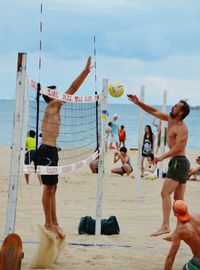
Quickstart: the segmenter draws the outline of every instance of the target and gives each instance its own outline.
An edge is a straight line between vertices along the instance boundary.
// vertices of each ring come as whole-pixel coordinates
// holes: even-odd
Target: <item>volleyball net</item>
[[[54,99],[62,101],[63,105],[61,106],[60,117],[61,121],[59,134],[57,140],[57,146],[59,158],[59,163],[57,167],[49,166],[37,166],[36,172],[40,174],[59,174],[69,172],[80,168],[87,165],[97,157],[99,153],[99,144],[102,114],[102,104],[105,103],[105,95],[100,94],[92,96],[77,96],[65,94],[54,89],[46,88],[40,85],[39,103],[36,97],[38,89],[38,84],[32,80],[28,82],[27,96],[28,98],[26,108],[27,119],[25,121],[25,128],[24,128],[26,135],[30,130],[34,130],[38,136],[35,138],[38,142],[37,144],[39,147],[42,135],[41,127],[46,106],[46,103],[43,99],[42,94]],[[33,163],[31,164],[22,166],[24,173],[35,173],[35,167]],[[52,121],[54,121],[54,116],[52,112]],[[55,131],[48,130],[49,134],[50,133]],[[36,152],[36,161],[37,159],[37,150]],[[25,138],[25,133],[22,137]],[[38,126],[38,131],[36,132]]]

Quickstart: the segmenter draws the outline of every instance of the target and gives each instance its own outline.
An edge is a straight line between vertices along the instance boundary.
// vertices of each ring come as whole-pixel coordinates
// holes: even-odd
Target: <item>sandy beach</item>
[[[141,194],[140,198],[136,198],[136,180],[128,176],[111,175],[110,169],[114,166],[118,166],[113,164],[113,152],[106,155],[103,207],[103,214],[102,218],[107,218],[112,215],[116,215],[120,228],[120,234],[109,236],[102,235],[98,237],[85,235],[78,235],[78,225],[81,217],[88,215],[95,218],[96,204],[96,175],[92,174],[88,168],[83,168],[67,175],[60,176],[57,195],[58,218],[63,229],[66,234],[66,244],[57,264],[53,265],[53,269],[87,270],[94,269],[101,270],[122,269],[126,270],[133,269],[146,270],[144,269],[157,270],[162,269],[170,244],[162,239],[163,236],[151,237],[150,234],[160,227],[162,219],[161,199],[160,194],[163,181],[157,180],[141,180]],[[22,270],[27,269],[36,249],[39,237],[38,224],[42,225],[44,221],[41,201],[42,189],[36,176],[31,174],[29,186],[25,182],[23,174],[19,182],[17,209],[15,232],[21,236],[23,243],[24,258],[22,262]],[[8,191],[10,149],[6,148],[1,148],[0,175],[1,184],[0,189],[0,215],[1,219],[0,228],[0,239],[2,240],[4,236]],[[191,212],[199,212],[199,196],[200,182],[192,181],[188,181],[185,198]],[[192,256],[190,249],[183,242],[176,258],[173,269],[176,270],[180,269]],[[199,155],[199,151],[190,151],[186,153],[191,163],[191,167],[195,165],[195,157]],[[134,169],[136,168],[137,151],[129,151]],[[88,246],[70,245],[73,243],[104,244],[106,246]],[[176,222],[175,217],[171,213],[171,229],[175,228]]]

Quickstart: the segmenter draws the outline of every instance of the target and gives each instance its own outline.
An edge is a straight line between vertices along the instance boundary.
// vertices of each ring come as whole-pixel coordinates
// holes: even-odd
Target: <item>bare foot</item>
[[[54,228],[56,227],[52,227],[44,225],[45,229],[55,234],[57,239],[59,239],[60,238],[58,233],[56,229]]]
[[[58,226],[60,225],[54,225],[56,231],[60,239],[64,239],[65,237],[65,233],[64,235],[63,230]]]
[[[168,236],[163,238],[163,240],[167,241],[172,242],[173,235],[171,234]]]
[[[162,234],[166,234],[170,232],[170,231],[169,227],[161,227],[160,229],[155,232],[156,233],[151,234],[151,236],[158,236]]]

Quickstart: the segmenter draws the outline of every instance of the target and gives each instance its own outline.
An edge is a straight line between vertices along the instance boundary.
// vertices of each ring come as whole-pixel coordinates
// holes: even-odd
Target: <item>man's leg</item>
[[[52,220],[52,198],[54,190],[54,186],[52,185],[44,185],[42,199],[43,208],[45,216],[45,228],[54,232],[55,232],[55,229]]]
[[[56,210],[56,195],[57,185],[53,185],[54,189],[53,188],[52,201],[52,221],[53,225],[56,230],[57,234],[58,234],[59,238],[64,239],[64,235],[61,228],[60,227],[58,223],[57,215]]]
[[[179,184],[177,188],[174,192],[174,201],[179,200],[184,200],[184,195],[186,187],[186,184]],[[164,238],[163,239],[167,241],[172,241],[173,233],[168,236]]]
[[[163,218],[163,221],[160,229],[151,235],[152,236],[157,236],[162,234],[169,233],[170,231],[169,223],[171,210],[171,194],[176,190],[179,185],[179,182],[168,178],[165,178],[163,186],[161,193],[162,199]]]
[[[184,196],[186,187],[186,184],[179,184],[177,188],[174,193],[174,201],[179,200],[184,200]]]

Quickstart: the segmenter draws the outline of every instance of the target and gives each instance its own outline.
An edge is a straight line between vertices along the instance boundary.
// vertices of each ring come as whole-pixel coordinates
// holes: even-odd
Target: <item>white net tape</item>
[[[53,98],[64,102],[77,103],[88,103],[97,101],[101,99],[101,95],[87,96],[82,96],[84,97],[79,96],[69,95],[65,93],[59,93],[57,90],[43,87],[41,85],[40,89],[40,93],[48,96],[51,98]],[[37,83],[32,80],[30,80],[30,83],[33,89],[37,90]]]
[[[56,166],[58,167],[52,166],[37,166],[36,174],[37,173],[43,175],[52,175],[65,173],[74,171],[83,167],[87,166],[87,165],[98,157],[98,151],[95,152],[95,153],[86,159],[72,164],[61,166]],[[23,172],[26,174],[35,172],[35,166],[33,165],[24,165]]]

